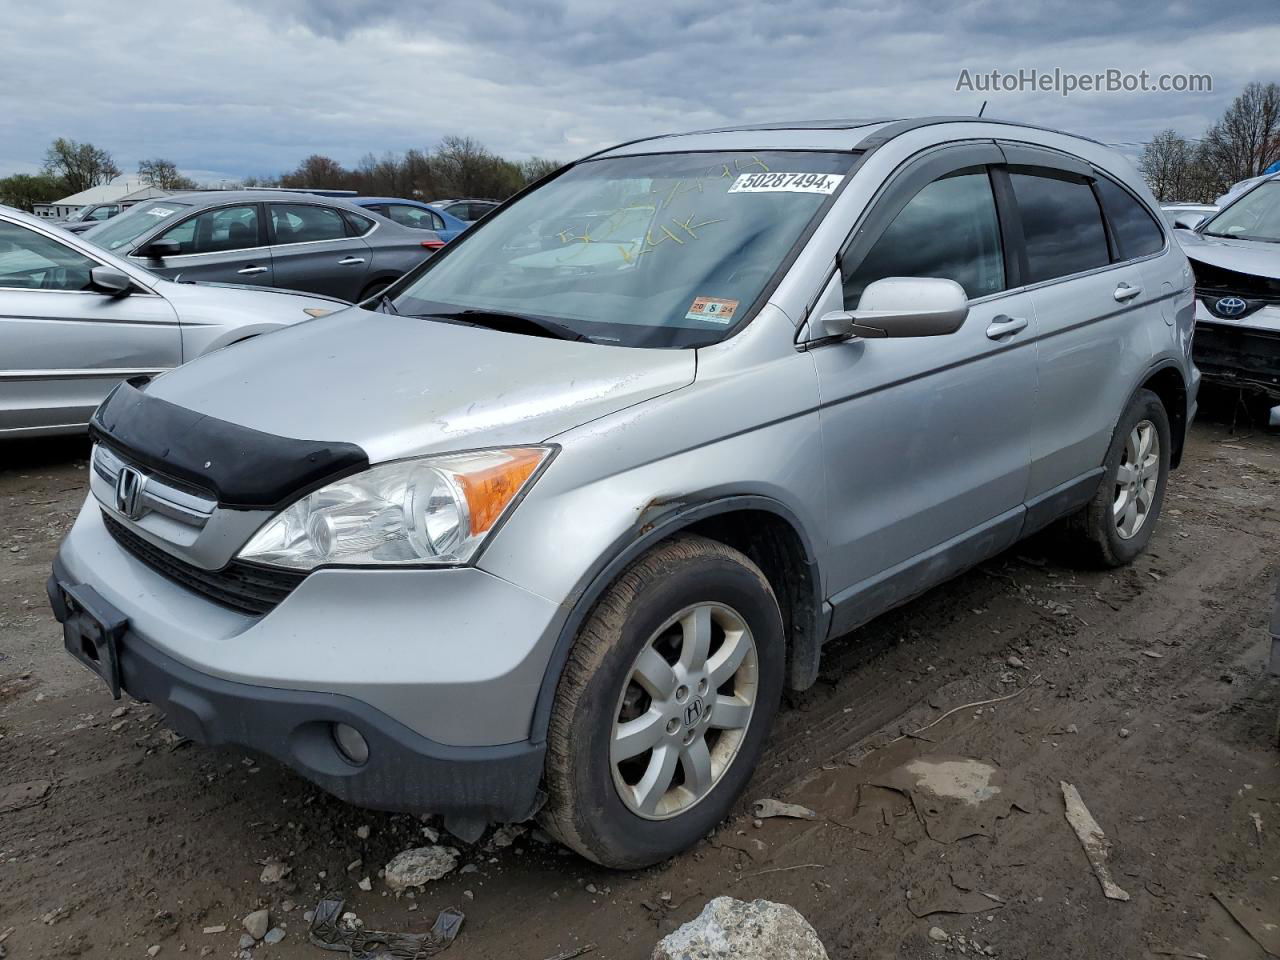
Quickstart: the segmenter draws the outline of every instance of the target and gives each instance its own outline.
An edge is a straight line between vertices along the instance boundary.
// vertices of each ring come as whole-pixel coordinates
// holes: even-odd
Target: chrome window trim
[[[24,287],[13,287],[0,285],[0,291],[11,291],[27,293],[61,294],[90,295],[100,297],[109,297],[109,295],[100,291],[92,290],[62,290]],[[126,296],[138,296],[164,299],[161,295],[145,287],[143,291],[131,293]],[[106,264],[98,264],[102,266],[106,266],[110,269],[117,269]],[[130,276],[130,280],[137,283],[136,279]]]
[[[156,376],[172,368],[57,368],[36,370],[0,370],[0,380],[11,381],[63,379],[93,379],[106,377],[124,379],[140,376]]]
[[[345,240],[364,239],[372,235],[380,227],[380,223],[374,218],[361,214],[373,224],[370,230],[355,236],[347,236],[318,240],[291,241],[286,243],[271,242],[267,248],[287,247],[297,245],[331,243]],[[309,206],[335,211],[344,224],[348,222],[342,215],[345,209],[325,204],[304,202],[288,200],[268,200],[262,201],[267,207],[267,217],[271,215],[270,207],[274,205],[289,206]],[[275,233],[273,224],[271,232]]]

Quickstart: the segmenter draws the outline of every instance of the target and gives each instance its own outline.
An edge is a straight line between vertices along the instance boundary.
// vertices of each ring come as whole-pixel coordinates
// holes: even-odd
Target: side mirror
[[[125,296],[132,290],[132,281],[126,274],[114,268],[100,265],[92,268],[90,272],[90,280],[92,288],[97,291],[113,297]]]
[[[1177,216],[1174,220],[1174,227],[1192,231],[1196,230],[1199,226],[1205,222],[1207,218],[1204,214],[1192,213],[1184,213]]]
[[[162,259],[166,257],[179,256],[182,251],[181,244],[178,240],[170,239],[158,239],[150,243],[140,252],[145,256]]]
[[[864,290],[856,310],[827,313],[820,318],[819,325],[824,335],[830,337],[896,338],[947,335],[960,329],[968,315],[968,299],[963,288],[955,281],[939,278],[890,277],[873,282]]]

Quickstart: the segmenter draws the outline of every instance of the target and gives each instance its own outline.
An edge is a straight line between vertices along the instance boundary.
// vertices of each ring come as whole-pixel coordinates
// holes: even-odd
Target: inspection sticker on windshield
[[[766,192],[793,192],[829,194],[833,193],[843,180],[843,175],[815,173],[777,173],[750,173],[740,175],[730,187],[727,193]]]
[[[170,216],[174,211],[173,209],[160,207],[155,207],[148,210],[147,214],[152,216],[161,217],[161,218]]]
[[[684,319],[709,322],[724,325],[730,323],[739,304],[738,300],[714,298],[710,297],[696,297]]]

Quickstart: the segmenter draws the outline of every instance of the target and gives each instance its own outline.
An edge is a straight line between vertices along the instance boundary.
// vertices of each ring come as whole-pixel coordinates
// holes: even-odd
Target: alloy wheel
[[[1130,539],[1143,527],[1153,505],[1159,480],[1161,462],[1159,433],[1152,421],[1143,419],[1135,426],[1126,440],[1122,459],[1117,471],[1112,512],[1118,535],[1123,539]]]
[[[743,617],[727,605],[704,602],[682,610],[651,635],[632,666],[617,703],[610,746],[610,762],[615,786],[627,809],[646,819],[661,820],[682,814],[708,795],[737,756],[750,724],[757,698],[759,664],[754,638]]]

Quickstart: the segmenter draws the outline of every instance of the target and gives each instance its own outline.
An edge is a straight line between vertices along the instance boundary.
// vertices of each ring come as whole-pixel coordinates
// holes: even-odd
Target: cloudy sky
[[[568,160],[599,146],[656,132],[787,118],[973,113],[988,98],[987,115],[1047,124],[1107,140],[1139,143],[1166,126],[1196,137],[1250,80],[1280,81],[1280,0],[1236,0],[1227,4],[1166,0],[974,0],[947,5],[931,0],[766,0],[742,5],[713,0],[509,0],[202,0],[198,3],[0,0],[0,174],[36,171],[49,140],[60,135],[105,146],[128,173],[139,159],[162,155],[201,181],[279,173],[313,152],[353,165],[363,154],[432,146],[442,134],[465,133],[514,158],[538,155]],[[959,74],[1032,69],[1091,73],[1106,70],[1212,74],[1212,93],[1131,93],[957,92]]]

